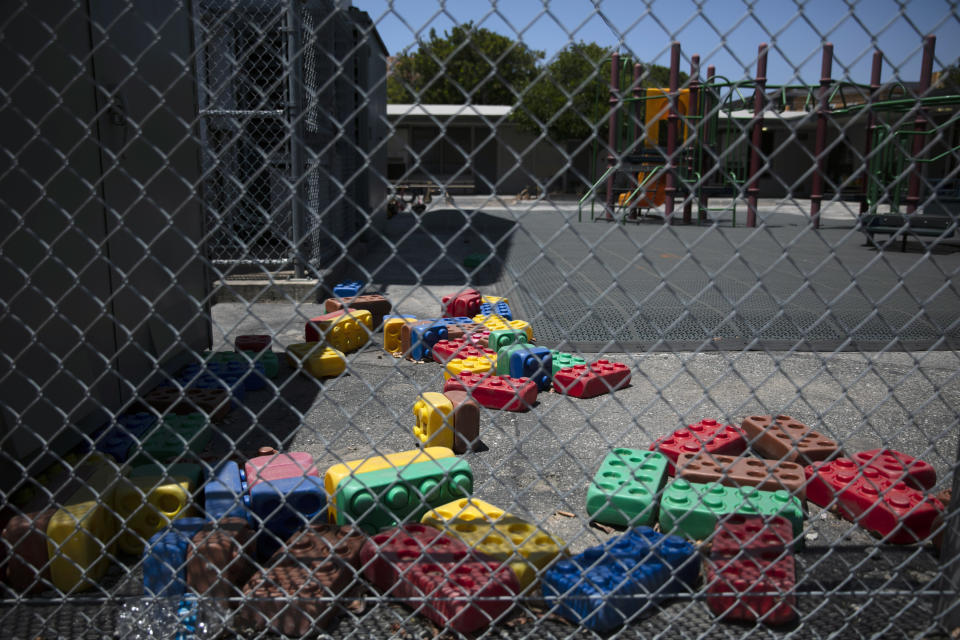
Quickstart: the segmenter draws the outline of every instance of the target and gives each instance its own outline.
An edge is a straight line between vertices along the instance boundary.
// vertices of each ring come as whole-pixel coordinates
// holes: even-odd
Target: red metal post
[[[710,142],[712,134],[711,117],[713,84],[716,72],[714,65],[709,65],[707,69],[706,81],[708,88],[703,94],[702,98],[703,104],[703,121],[701,131],[704,139],[698,141],[701,148],[701,152],[700,173],[703,174],[703,155],[702,151],[704,144],[709,149]],[[705,194],[701,184],[700,186],[698,220],[701,224],[706,218],[706,211],[709,201],[709,196]],[[715,165],[712,154],[708,160]]]
[[[615,156],[616,151],[619,93],[619,82],[620,60],[619,53],[612,54],[611,65],[610,86],[608,132],[608,148],[607,163],[608,171],[616,165],[617,160]],[[612,171],[607,178],[605,213],[607,220],[613,220],[614,202],[614,174]]]
[[[866,128],[866,139],[864,145],[864,162],[863,191],[860,204],[860,214],[866,213],[868,209],[868,196],[871,178],[870,167],[873,138],[875,134],[876,124],[876,118],[872,108],[872,103],[876,100],[880,85],[882,65],[882,52],[878,50],[873,53],[870,87],[870,94],[868,98],[868,116]]]
[[[754,108],[754,122],[751,143],[749,173],[747,187],[748,200],[747,219],[747,227],[756,227],[757,204],[759,195],[760,149],[763,123],[763,112],[766,100],[765,96],[768,43],[762,43],[759,47],[758,52],[757,75],[755,79]]]
[[[833,44],[825,43],[823,47],[822,56],[821,75],[818,100],[817,115],[817,124],[815,142],[815,162],[816,166],[813,176],[811,192],[811,220],[814,228],[819,228],[820,221],[819,217],[823,193],[823,175],[825,160],[826,131],[829,106],[828,102],[829,90],[832,80]]]
[[[667,121],[667,160],[665,194],[666,198],[664,220],[666,224],[672,224],[676,192],[676,177],[675,172],[677,164],[676,159],[678,118],[677,99],[679,84],[680,43],[674,42],[671,46],[671,51],[669,75],[669,92],[668,96],[669,110]]]
[[[633,82],[632,95],[635,100],[634,103],[633,114],[635,126],[634,133],[634,153],[641,153],[643,146],[643,139],[646,135],[645,126],[645,102],[640,99],[643,97],[643,91],[641,87],[641,79],[643,72],[643,64],[635,63],[633,69]],[[633,208],[630,217],[637,218],[640,209],[638,205],[637,207]]]
[[[693,135],[694,144],[699,145],[699,139],[701,128],[701,122],[698,118],[699,86],[699,71],[700,57],[696,54],[691,57],[691,67],[689,89],[690,89],[687,113],[687,127],[694,126]],[[691,152],[697,147],[688,144],[687,151],[689,157],[688,168],[689,178],[695,178],[696,182],[691,184],[699,185],[699,177],[693,176],[694,172],[699,175],[701,171],[697,155]],[[693,200],[693,192],[689,191],[685,196],[683,215],[684,224],[690,224]]]
[[[908,194],[905,200],[907,214],[915,213],[920,200],[922,166],[918,163],[923,159],[925,143],[923,134],[927,125],[926,111],[922,106],[917,108],[917,115],[915,119],[913,128],[917,133],[913,133],[912,147],[911,152],[913,165],[908,186]],[[925,97],[930,88],[936,39],[935,35],[928,35],[925,40],[921,65],[921,74],[918,89],[918,98]]]

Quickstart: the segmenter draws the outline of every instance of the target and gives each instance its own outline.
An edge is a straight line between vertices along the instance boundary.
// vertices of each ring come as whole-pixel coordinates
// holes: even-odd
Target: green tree
[[[545,54],[490,30],[467,23],[455,26],[441,37],[432,28],[426,41],[421,41],[418,49],[412,53],[398,55],[393,61],[387,81],[388,102],[395,103],[460,104],[465,103],[507,105],[514,104],[520,91],[537,75],[537,63]]]

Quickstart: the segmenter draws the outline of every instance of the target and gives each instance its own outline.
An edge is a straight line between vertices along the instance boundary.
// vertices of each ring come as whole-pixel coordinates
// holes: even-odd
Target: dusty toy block
[[[418,321],[415,316],[387,316],[384,321],[383,328],[384,340],[383,338],[384,349],[391,353],[403,353],[402,338],[402,327],[407,324],[411,324]]]
[[[500,350],[497,357],[497,374],[502,375],[508,375],[514,378],[528,378],[536,383],[540,391],[548,390],[552,383],[552,356],[550,350],[544,347],[520,344],[507,346]]]
[[[444,367],[444,378],[449,379],[457,376],[463,373],[472,373],[481,375],[488,374],[492,371],[494,365],[492,361],[486,357],[482,356],[469,356],[467,357],[455,358],[446,363]]]
[[[700,557],[692,544],[676,536],[665,536],[642,525],[568,559],[561,559],[548,569],[542,579],[544,599],[555,612],[574,623],[602,633],[614,630],[639,614],[650,612],[661,602],[674,596],[692,591],[699,576]]]
[[[424,321],[411,325],[404,325],[401,330],[403,354],[408,358],[414,360],[424,360],[432,358],[432,346],[442,340],[448,339],[448,329],[446,324],[429,321]]]
[[[579,365],[586,365],[587,363],[585,359],[576,355],[555,350],[551,350],[552,362],[552,375],[556,376],[556,373],[563,369]]]
[[[457,390],[466,392],[482,406],[490,409],[522,412],[530,409],[536,401],[538,390],[534,382],[524,378],[512,378],[505,376],[492,376],[487,374],[463,373],[456,377],[446,380],[444,387],[444,393]]]
[[[496,561],[470,549],[463,543],[425,525],[411,524],[375,536],[364,545],[361,557],[367,579],[384,595],[401,599],[405,605],[418,611],[435,622],[441,628],[448,628],[455,632],[468,633],[479,630],[493,623],[511,608],[520,588],[514,573]]]
[[[262,366],[263,374],[268,378],[276,378],[279,372],[279,358],[276,352],[269,350],[259,351],[237,351],[238,355],[252,364],[255,370],[259,370]]]
[[[450,338],[438,341],[433,345],[432,352],[432,356],[434,360],[440,363],[445,363],[452,359],[456,358],[465,357],[461,354],[474,355],[463,351],[469,346],[466,340]]]
[[[535,342],[535,338],[532,327],[529,322],[523,320],[516,319],[507,321],[507,326],[510,330],[523,332],[527,338],[527,342],[531,343]]]
[[[156,425],[157,419],[154,414],[147,412],[138,412],[119,415],[115,419],[112,424],[101,429],[93,435],[94,447],[97,451],[108,455],[118,462],[122,463],[126,461],[134,448],[135,442]]]
[[[759,452],[763,458],[809,464],[816,461],[826,460],[839,455],[839,446],[835,441],[786,415],[767,416],[752,416],[744,419],[741,426],[749,441],[749,446]]]
[[[487,347],[497,352],[508,346],[521,343],[527,343],[528,341],[525,333],[508,329],[490,330],[487,340]]]
[[[166,462],[176,459],[198,459],[212,437],[207,417],[200,413],[182,415],[172,414],[165,415],[159,427],[142,439],[140,446],[141,452],[132,460],[131,465],[149,464],[155,462]]]
[[[51,588],[47,539],[47,529],[51,519],[59,511],[56,506],[38,511],[32,511],[14,516],[4,527],[2,533],[3,544],[9,549],[5,565],[2,570],[2,576],[5,583],[16,592],[30,594]]]
[[[704,484],[719,482],[726,486],[754,486],[763,491],[784,490],[804,502],[806,494],[806,480],[803,467],[791,462],[715,454],[701,451],[697,453],[682,452],[676,462],[676,477],[685,479],[690,482]]]
[[[156,465],[142,465],[131,470],[130,474],[117,486],[114,497],[114,509],[120,521],[121,533],[117,542],[119,549],[125,553],[139,556],[143,551],[145,542],[176,519],[190,515],[193,494],[199,487],[203,469],[198,465],[178,463],[165,470]]]
[[[631,371],[625,364],[603,360],[599,360],[588,365],[577,365],[558,371],[553,377],[553,385],[556,391],[572,397],[583,398],[590,398],[621,389],[629,385],[631,378]]]
[[[481,348],[488,349],[490,332],[484,328],[482,328],[469,333],[465,337],[472,345]],[[495,350],[489,349],[495,353]]]
[[[325,302],[325,309],[328,313],[345,309],[350,308],[369,311],[372,316],[372,327],[375,329],[381,326],[384,317],[390,313],[392,309],[392,304],[383,296],[379,294],[367,294],[338,299],[334,298],[328,298]]]
[[[491,304],[495,304],[501,302],[509,304],[509,299],[506,297],[498,296],[494,296],[482,295],[481,299],[483,303]]]
[[[473,289],[466,289],[455,294],[443,296],[441,300],[441,305],[442,315],[446,317],[472,317],[478,313],[481,302],[481,296],[479,292]]]
[[[413,428],[413,433],[420,443],[427,446],[437,446],[452,449],[454,442],[453,420],[451,415],[453,410],[452,402],[446,398],[443,394],[434,392],[426,392],[419,395],[413,407],[413,413],[415,417],[415,424]]]
[[[247,512],[244,502],[244,497],[247,492],[247,488],[239,466],[236,462],[228,460],[223,462],[214,469],[211,476],[203,488],[204,498],[204,510],[207,517],[213,520],[219,520],[225,518],[247,518]]]
[[[340,376],[346,370],[346,358],[343,352],[318,342],[308,342],[289,345],[286,349],[288,361],[292,367],[299,369],[319,379]]]
[[[418,521],[428,509],[472,494],[473,476],[469,463],[455,456],[405,465],[398,468],[389,468],[357,474],[343,480],[336,489],[336,524],[354,524],[370,534],[408,521]]]
[[[363,289],[365,284],[364,281],[358,280],[348,280],[333,286],[333,294],[338,297],[342,298],[358,296]]]
[[[373,330],[372,315],[369,311],[349,308],[344,310],[336,311],[312,318],[305,324],[305,342],[323,342],[344,353],[349,353],[358,349],[368,342],[370,334]]]
[[[267,364],[272,360],[276,359],[276,354],[268,350],[263,351],[216,352],[204,354],[205,361],[203,366],[208,368],[217,367],[224,368],[228,374],[238,375],[247,390],[258,390],[266,386],[266,377],[275,377],[277,371],[267,371]]]
[[[270,335],[256,334],[239,335],[235,339],[234,344],[236,351],[252,351],[257,352],[270,350],[272,343],[272,338]]]
[[[650,446],[650,450],[655,450],[663,453],[671,460],[667,470],[672,475],[676,474],[674,464],[678,460],[681,453],[696,453],[702,451],[712,454],[719,454],[736,456],[746,451],[747,445],[744,434],[736,427],[731,425],[725,425],[713,419],[705,419],[697,423],[675,431],[671,434],[660,438]]]
[[[167,527],[153,535],[145,546],[143,556],[143,575],[144,595],[148,597],[159,597],[168,598],[181,595],[186,592],[186,562],[188,549],[194,535],[210,522],[206,519],[197,517],[176,519]]]
[[[453,451],[459,455],[473,450],[479,440],[480,418],[480,405],[470,397],[466,391],[448,391],[443,394],[453,405],[452,417],[454,434]]]
[[[783,490],[772,492],[762,491],[752,487],[727,487],[716,483],[710,484],[691,483],[683,479],[676,479],[663,490],[660,506],[659,523],[663,531],[674,531],[695,540],[704,540],[714,531],[718,520],[733,514],[757,514],[767,516],[781,515],[791,522],[796,537],[800,534],[803,524],[803,509],[799,500]]]
[[[896,544],[909,544],[929,539],[938,517],[944,512],[944,505],[934,497],[926,495],[902,482],[894,483],[885,477],[880,470],[871,466],[860,467],[852,460],[841,457],[829,462],[822,462],[807,466],[805,470],[808,479],[807,498],[813,503],[825,508],[836,502],[842,517],[868,530],[883,536],[886,542]]]
[[[516,516],[476,498],[464,498],[431,510],[421,519],[421,523],[433,527],[462,542],[472,549],[509,566],[517,578],[521,589],[526,591],[538,581],[540,572],[561,555],[565,544],[563,540],[552,536],[542,529]]]
[[[795,587],[795,561],[790,549],[793,537],[790,523],[780,517],[768,518],[734,515],[720,521],[714,534],[710,558],[706,563],[707,605],[716,616],[729,621],[759,621],[770,626],[793,622],[797,617]]]
[[[619,447],[606,456],[587,491],[586,508],[592,520],[603,523],[624,526],[651,525],[656,522],[658,493],[664,484],[667,476],[667,458],[662,453]]]
[[[253,547],[254,533],[246,519],[229,518],[204,525],[192,538],[192,544],[187,550],[186,585],[200,597],[214,601],[225,609],[235,608],[236,603],[231,601],[243,595],[242,589],[255,571]]]
[[[180,390],[173,387],[158,387],[147,393],[143,398],[144,402],[158,411],[180,414],[186,414],[198,411],[208,416],[211,421],[217,421],[222,419],[233,409],[228,391],[222,388],[206,389],[188,389]]]
[[[488,317],[491,316],[498,316],[508,321],[513,320],[512,312],[508,304],[502,301],[495,303],[481,303],[479,310],[479,315]]]
[[[324,514],[327,502],[322,479],[315,476],[299,476],[261,482],[250,488],[250,511],[252,515],[251,521],[259,530],[257,541],[258,556],[263,559],[269,558],[293,533]]]
[[[871,466],[877,468],[883,476],[894,483],[903,482],[921,491],[931,489],[936,485],[936,472],[931,464],[895,450],[885,449],[875,449],[854,454],[853,460],[862,466]]]
[[[289,452],[287,453],[262,455],[249,459],[245,465],[245,472],[248,485],[251,490],[261,482],[308,476],[320,476],[311,454],[304,452]]]
[[[472,334],[486,329],[483,325],[468,321],[468,322],[452,324],[447,325],[449,339],[467,339]]]

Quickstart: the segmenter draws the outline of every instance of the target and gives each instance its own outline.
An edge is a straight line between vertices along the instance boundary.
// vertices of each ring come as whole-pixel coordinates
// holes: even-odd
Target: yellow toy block
[[[337,487],[345,479],[353,475],[390,468],[399,468],[407,465],[455,456],[451,448],[438,446],[430,446],[422,449],[417,449],[380,456],[375,456],[346,462],[334,465],[327,470],[324,477],[324,484],[328,499],[328,514],[331,522],[336,522],[335,496]]]
[[[390,318],[383,324],[384,340],[384,349],[389,352],[394,353],[402,353],[402,327],[406,324],[412,324],[419,321],[413,318]]]
[[[490,304],[495,305],[499,302],[503,302],[509,305],[509,300],[507,297],[489,296],[482,296],[482,302]]]
[[[177,477],[173,479],[154,476],[142,476],[126,479],[118,486],[114,498],[115,510],[121,521],[121,534],[117,543],[121,551],[134,555],[142,554],[145,541],[162,529],[168,526],[170,521],[188,515],[190,509],[192,492],[195,488],[187,478]]]
[[[346,367],[345,355],[339,350],[329,347],[325,347],[320,342],[294,343],[286,348],[288,362],[295,368],[302,367],[303,371],[317,378],[335,377],[343,373]]]
[[[489,331],[508,329],[510,327],[505,320],[499,316],[493,315],[491,316],[478,316],[474,317],[474,321],[483,325]]]
[[[413,408],[416,423],[413,429],[414,435],[425,445],[438,446],[452,449],[454,442],[453,418],[451,415],[453,411],[453,403],[441,393],[433,392],[425,392],[420,395]]]
[[[522,588],[526,590],[537,582],[539,570],[543,569],[562,553],[566,545],[563,540],[516,516],[476,498],[464,498],[428,511],[421,520],[422,524],[439,529],[450,535],[459,539],[472,548],[489,555],[503,563],[507,561],[517,577]]]
[[[325,322],[319,323],[329,345],[344,353],[349,353],[358,349],[368,342],[372,328],[372,315],[370,311],[352,309],[349,313],[342,315],[329,323]]]
[[[521,320],[512,320],[507,323],[509,328],[518,331],[522,331],[526,334],[528,342],[534,342],[534,336],[532,326],[527,321]]]
[[[494,356],[482,355],[484,356],[470,356],[466,358],[456,358],[451,360],[446,363],[444,371],[444,380],[449,379],[465,372],[482,373],[490,372],[495,365],[495,360]]]

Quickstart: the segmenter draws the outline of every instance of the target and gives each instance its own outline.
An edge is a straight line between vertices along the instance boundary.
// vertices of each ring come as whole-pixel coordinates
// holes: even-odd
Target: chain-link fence
[[[196,0],[192,2],[14,0],[1,4],[0,349],[3,637],[281,637],[955,637],[960,629],[960,514],[950,496],[958,478],[960,126],[957,5],[856,3],[778,5],[522,2],[484,7],[319,0]]]

